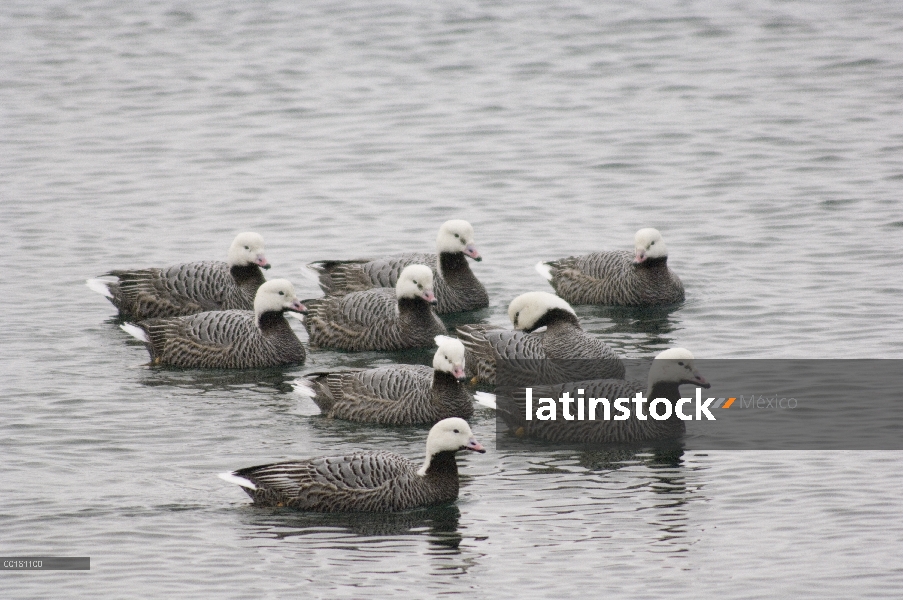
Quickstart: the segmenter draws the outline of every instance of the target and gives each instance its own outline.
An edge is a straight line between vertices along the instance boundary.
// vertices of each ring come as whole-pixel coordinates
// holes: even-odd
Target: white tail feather
[[[316,391],[310,381],[302,378],[303,379],[298,379],[292,382],[294,392],[303,397],[313,399],[316,395]]]
[[[538,262],[535,266],[536,271],[543,277],[550,282],[553,278],[550,266],[546,263],[542,262]]]
[[[113,297],[112,293],[109,291],[108,284],[111,283],[97,278],[86,280],[86,284],[89,289],[106,297],[112,299]]]
[[[320,280],[320,274],[316,270],[306,265],[301,268],[301,275],[306,279],[315,283],[319,284]]]
[[[121,329],[135,338],[140,341],[147,343],[151,343],[145,331],[139,327],[133,324],[129,323],[123,323],[120,327]]]
[[[496,399],[496,395],[490,393],[477,391],[473,396],[477,403],[488,408],[495,410],[497,409]]]
[[[228,482],[233,483],[246,488],[253,490],[257,490],[257,486],[252,482],[244,478],[238,476],[231,472],[225,473],[219,473],[218,477]]]

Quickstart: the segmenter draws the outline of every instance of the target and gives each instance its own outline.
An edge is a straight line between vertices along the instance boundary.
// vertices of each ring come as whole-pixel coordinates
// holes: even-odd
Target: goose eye
[[[245,246],[244,249],[246,250],[250,250],[249,246]]]
[[[447,355],[446,355],[443,357],[447,360],[449,360]]]
[[[458,429],[454,429],[453,432],[457,434],[457,433],[461,433],[460,432]]]
[[[454,237],[458,238],[460,237],[459,234],[455,233],[454,236]]]
[[[280,296],[284,296],[285,295],[283,291],[279,291],[278,293]]]
[[[655,241],[652,241],[650,244],[650,246],[654,245],[655,243]]]

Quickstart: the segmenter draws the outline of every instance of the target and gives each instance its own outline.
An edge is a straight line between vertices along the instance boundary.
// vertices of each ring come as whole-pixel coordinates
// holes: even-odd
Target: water
[[[484,261],[473,268],[490,290],[491,307],[468,318],[506,325],[506,303],[524,291],[549,289],[533,270],[534,262],[599,249],[630,248],[634,231],[647,225],[661,228],[689,298],[675,312],[577,308],[584,325],[628,357],[647,357],[676,344],[707,358],[899,358],[903,352],[901,316],[903,141],[903,8],[896,2],[768,2],[753,6],[707,2],[446,3],[384,2],[307,3],[149,2],[32,3],[12,0],[0,6],[0,216],[8,248],[0,288],[3,416],[0,420],[0,549],[4,555],[91,556],[91,573],[4,573],[3,590],[13,596],[114,596],[241,597],[418,595],[573,596],[591,591],[619,597],[900,597],[901,457],[899,452],[689,452],[666,455],[549,450],[528,454],[495,450],[493,415],[479,410],[472,427],[490,452],[461,459],[466,478],[457,505],[399,515],[330,517],[254,509],[239,489],[216,478],[214,473],[269,461],[375,447],[420,458],[426,428],[385,428],[325,421],[290,392],[289,381],[308,370],[423,359],[421,354],[313,352],[304,368],[234,374],[147,369],[145,351],[116,327],[111,306],[82,283],[107,269],[222,258],[235,232],[254,229],[264,235],[273,276],[289,277],[304,298],[319,294],[301,275],[306,261],[431,249],[439,223],[452,217],[471,220]]]

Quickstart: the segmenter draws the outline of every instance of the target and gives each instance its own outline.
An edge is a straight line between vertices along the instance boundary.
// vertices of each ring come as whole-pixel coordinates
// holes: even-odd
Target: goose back
[[[684,289],[681,281],[667,265],[667,257],[652,259],[640,264],[634,264],[634,255],[626,251],[609,251],[569,257],[547,263],[551,277],[550,283],[560,297],[573,304],[593,304],[627,306],[652,306],[673,304],[684,300]]]
[[[139,320],[151,318],[187,315],[210,310],[251,310],[257,288],[266,281],[258,265],[236,266],[230,267],[228,263],[219,261],[204,261],[179,264],[165,268],[154,268],[134,270],[113,270],[104,275],[117,277],[116,282],[105,282],[111,301],[118,310],[121,318]]]
[[[375,288],[340,296],[332,296],[304,301],[309,310],[304,322],[312,345],[355,351],[372,350],[393,350],[432,346],[435,335],[446,334],[447,330],[429,304],[421,299],[396,299],[395,290],[389,288]]]
[[[608,345],[583,331],[579,324],[564,320],[550,324],[544,332],[528,332],[475,325],[458,326],[457,333],[466,349],[465,360],[469,374],[488,384],[498,383],[498,372],[500,363],[504,363],[504,381],[509,384],[554,383],[592,378],[622,378],[625,373],[624,365],[618,356]]]
[[[206,312],[188,316],[139,321],[138,326],[145,331],[149,340],[147,344],[153,364],[200,368],[259,368],[303,363],[306,357],[305,349],[281,313],[271,312],[262,314],[259,326],[254,312],[241,310]]]
[[[436,312],[442,314],[474,310],[488,306],[488,295],[483,285],[473,273],[464,253],[444,253],[440,255],[420,253],[407,253],[379,259],[357,259],[345,261],[320,261],[309,265],[318,275],[320,287],[328,295],[340,295],[376,287],[394,287],[402,270],[411,264],[423,264],[432,268],[434,279],[434,289],[438,302]]]
[[[453,451],[435,454],[426,476],[418,476],[416,464],[396,454],[385,452],[362,452],[344,456],[322,457],[299,461],[284,462],[238,470],[233,474],[252,482],[256,489],[243,488],[258,506],[284,506],[302,510],[322,512],[390,512],[451,502],[457,498],[459,487],[457,467]]]
[[[432,424],[449,417],[471,418],[473,411],[473,402],[467,390],[449,374],[421,365],[397,365],[367,369],[309,374],[307,378],[314,390],[313,399],[326,416],[340,419],[398,425],[405,424]]]

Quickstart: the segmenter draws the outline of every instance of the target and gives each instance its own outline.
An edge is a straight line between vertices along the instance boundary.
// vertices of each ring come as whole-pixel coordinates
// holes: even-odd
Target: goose
[[[654,306],[674,304],[684,300],[684,288],[679,278],[667,265],[668,253],[660,232],[652,228],[644,228],[635,233],[635,253],[624,251],[607,251],[537,263],[536,269],[552,286],[558,295],[573,304],[592,304],[626,306]]]
[[[622,443],[676,439],[685,434],[685,422],[678,417],[675,404],[681,397],[679,385],[690,384],[708,389],[711,385],[697,370],[692,352],[683,348],[672,348],[659,353],[652,362],[646,382],[611,379],[581,381],[531,388],[535,407],[537,398],[552,398],[559,405],[558,399],[566,392],[573,398],[585,398],[587,405],[586,420],[566,420],[560,413],[555,420],[525,420],[525,392],[522,388],[504,397],[478,391],[475,398],[480,405],[495,409],[515,434],[558,442],[597,443]],[[611,405],[611,415],[618,415],[613,405],[618,398],[633,399],[637,393],[643,393],[649,402],[644,405],[645,420],[638,419],[634,413],[635,405],[630,402],[631,416],[626,420],[605,420],[598,414],[595,420],[588,420],[589,398],[607,398]],[[663,398],[670,402],[671,416],[663,421],[648,416],[651,400]],[[657,415],[668,414],[661,408],[656,406]],[[570,404],[572,417],[577,410]]]
[[[295,392],[312,399],[327,417],[394,425],[411,424],[432,424],[449,417],[471,418],[473,411],[473,399],[461,382],[466,379],[464,368],[464,346],[459,340],[445,336],[436,336],[437,350],[433,358],[433,368],[422,365],[396,365],[374,368],[315,373],[308,374],[295,384]]]
[[[263,239],[258,233],[244,232],[236,236],[229,249],[228,262],[214,261],[184,263],[169,267],[132,270],[115,270],[101,275],[116,277],[116,281],[95,278],[85,281],[89,288],[108,298],[118,310],[120,318],[133,320],[186,315],[213,310],[252,310],[257,289],[266,281],[260,269],[269,269],[270,265],[264,255]]]
[[[433,270],[435,290],[438,299],[437,314],[445,314],[479,309],[489,306],[488,296],[484,286],[471,271],[466,256],[481,262],[481,257],[475,246],[473,228],[469,222],[462,220],[448,220],[440,227],[436,242],[437,254],[409,253],[378,259],[328,260],[311,263],[307,266],[314,274],[325,295],[337,295],[377,287],[394,287],[404,267],[413,264],[426,264]]]
[[[297,298],[291,283],[284,279],[274,279],[263,284],[257,291],[253,311],[234,310],[205,312],[194,315],[154,319],[120,325],[123,330],[145,343],[151,356],[151,364],[199,368],[259,368],[303,363],[306,357],[304,348],[283,315],[285,311],[304,313],[306,309]]]
[[[492,326],[466,325],[457,327],[457,334],[467,350],[466,359],[470,374],[480,381],[491,384],[500,383],[551,383],[590,378],[623,378],[625,371],[623,363],[609,346],[584,331],[572,307],[564,300],[553,294],[545,292],[528,292],[517,297],[509,305],[508,313],[515,330],[506,330]],[[499,366],[504,368],[503,377],[497,378]],[[537,328],[546,327],[545,333],[536,333]]]
[[[482,453],[486,450],[475,438],[467,422],[460,418],[450,418],[437,422],[429,432],[426,444],[426,458],[421,466],[395,453],[370,451],[340,456],[329,456],[251,467],[219,475],[222,479],[240,485],[258,507],[289,507],[301,510],[323,512],[390,512],[448,503],[457,499],[459,488],[458,472],[455,454],[462,449]]]
[[[305,301],[309,309],[304,321],[312,345],[353,351],[374,350],[394,350],[432,346],[435,335],[445,335],[447,330],[432,308],[436,301],[433,291],[433,277],[431,269],[424,265],[411,265],[404,268],[394,288],[376,288],[347,294],[343,296],[328,296],[323,298]]]

